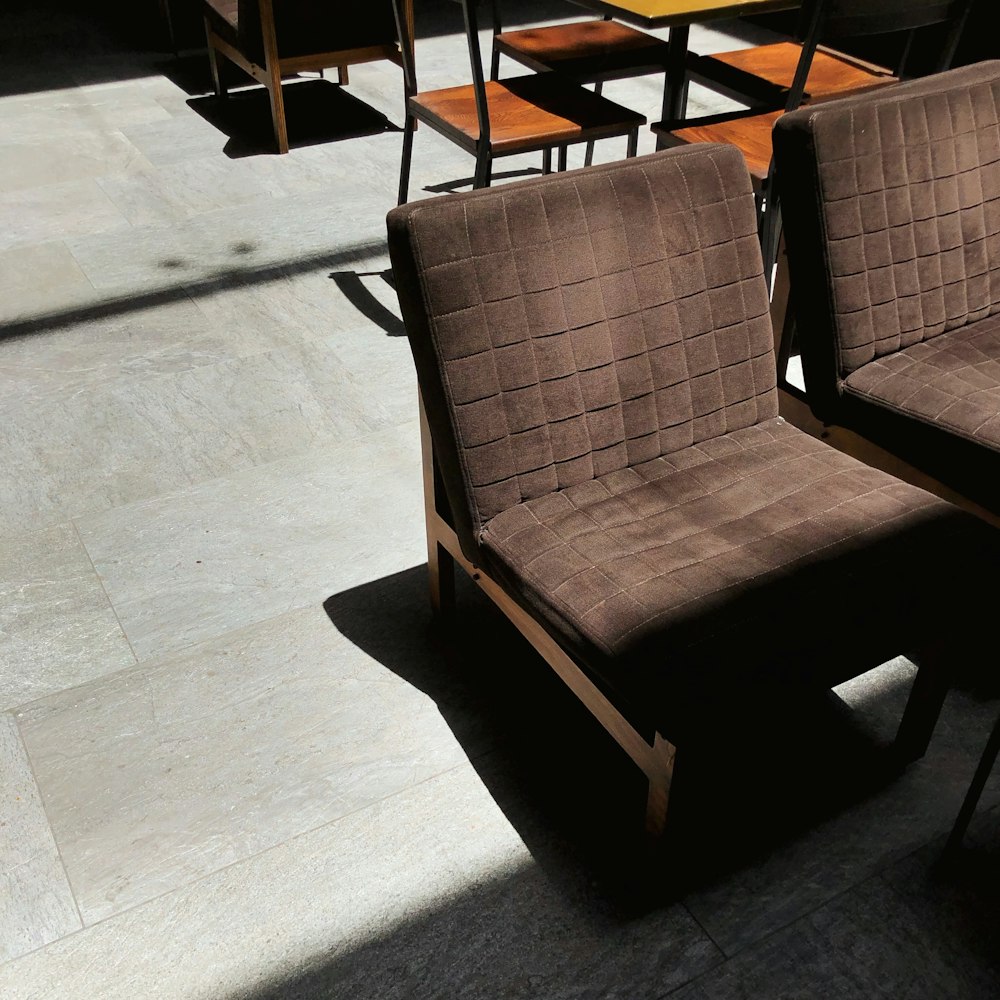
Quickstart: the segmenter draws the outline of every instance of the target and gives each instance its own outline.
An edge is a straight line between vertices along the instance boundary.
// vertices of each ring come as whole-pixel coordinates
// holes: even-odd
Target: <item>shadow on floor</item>
[[[295,260],[256,266],[237,266],[226,268],[143,292],[109,297],[90,304],[0,323],[0,340],[24,337],[59,329],[77,324],[125,316],[142,310],[209,295],[227,289],[285,280],[290,276],[374,260],[386,256],[385,240],[375,240],[340,246],[328,252],[306,255]],[[175,258],[165,258],[159,264],[166,273],[182,271],[189,262]],[[230,249],[234,259],[245,259],[250,249],[245,244],[237,244]]]
[[[517,632],[467,580],[459,579],[459,613],[447,635],[430,621],[424,568],[420,567],[332,596],[324,606],[335,626],[359,648],[432,698],[476,768],[485,748],[495,749],[482,781],[543,868],[561,868],[571,856],[623,907],[639,910],[753,862],[835,814],[877,793],[900,774],[886,745],[830,691],[781,683],[721,712],[717,706],[690,728],[700,736],[682,751],[671,802],[671,836],[656,863],[653,882],[641,838],[646,783],[639,772]],[[908,692],[904,689],[885,698],[878,710],[897,720]]]
[[[423,190],[432,193],[456,193],[463,190],[472,188],[475,179],[472,175],[468,177],[456,179],[438,183],[425,185]],[[525,179],[543,174],[541,168],[528,167],[521,169],[515,169],[504,171],[494,171],[492,175],[492,181],[515,179]]]
[[[346,299],[367,319],[391,337],[400,337],[406,334],[405,327],[401,319],[393,312],[379,301],[363,279],[379,279],[391,288],[395,288],[391,269],[373,272],[341,271],[332,272],[329,276]]]
[[[282,85],[282,90],[290,148],[294,148],[401,130],[384,115],[352,95],[338,84],[326,79],[309,79]],[[231,158],[276,153],[268,93],[263,87],[232,92],[225,98],[210,96],[192,98],[186,104],[229,138],[223,150]]]

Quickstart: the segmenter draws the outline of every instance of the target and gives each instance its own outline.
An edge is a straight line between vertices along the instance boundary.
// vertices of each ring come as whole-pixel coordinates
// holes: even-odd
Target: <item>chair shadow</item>
[[[692,727],[704,735],[685,749],[672,792],[669,838],[652,867],[642,837],[646,779],[513,627],[467,579],[457,579],[458,611],[446,629],[432,621],[427,598],[425,566],[419,566],[329,597],[323,605],[334,626],[355,645],[433,700],[495,801],[521,836],[537,862],[558,873],[581,865],[617,905],[638,913],[759,859],[826,819],[878,792],[901,771],[884,742],[877,739],[832,692],[778,684],[722,714],[717,707]],[[898,714],[905,693],[884,711]]]
[[[406,335],[405,324],[390,309],[383,305],[362,280],[364,278],[380,278],[391,288],[395,289],[391,268],[381,271],[360,272],[356,271],[334,271],[329,275],[345,298],[365,317],[391,337],[402,337]]]
[[[432,193],[456,193],[473,186],[475,178],[470,176],[466,178],[460,178],[438,183],[425,185],[422,190]],[[501,171],[494,171],[492,175],[492,181],[512,179],[522,179],[542,175],[542,168],[530,167]]]
[[[195,53],[187,53],[165,60],[155,62],[153,68],[182,91],[191,97],[211,94],[214,89],[207,52],[203,51]],[[251,79],[232,63],[227,60],[220,60],[220,74],[228,87],[241,87],[253,84]]]
[[[401,130],[383,114],[346,91],[338,84],[326,79],[310,79],[284,84],[282,89],[290,148],[296,148]],[[225,99],[211,95],[189,99],[186,104],[229,138],[223,150],[231,158],[276,153],[268,94],[264,88],[254,87],[231,92]]]

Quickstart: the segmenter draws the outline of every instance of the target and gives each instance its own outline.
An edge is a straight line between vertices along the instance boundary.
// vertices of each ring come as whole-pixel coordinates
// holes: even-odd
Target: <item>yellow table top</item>
[[[579,4],[646,27],[678,25],[791,9],[800,6],[799,0],[574,0]]]

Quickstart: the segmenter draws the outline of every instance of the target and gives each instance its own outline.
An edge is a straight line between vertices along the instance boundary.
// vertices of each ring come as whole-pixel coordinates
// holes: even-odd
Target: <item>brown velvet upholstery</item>
[[[1000,151],[1000,62],[987,62],[785,116],[775,130],[775,148],[784,206],[792,293],[810,405],[819,418],[854,429],[991,509],[1000,509]]]
[[[744,670],[822,649],[850,675],[908,647],[946,614],[957,562],[985,529],[970,515],[829,448],[778,418],[771,330],[749,177],[737,149],[705,145],[460,197],[420,202],[392,211],[388,219],[393,268],[437,456],[464,556],[489,573],[607,686],[633,706],[640,705],[672,740],[680,722],[661,715],[661,699],[715,683],[727,663]]]

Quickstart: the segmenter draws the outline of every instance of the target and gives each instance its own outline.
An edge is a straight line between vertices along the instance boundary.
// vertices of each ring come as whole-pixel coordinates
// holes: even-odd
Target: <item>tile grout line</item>
[[[401,794],[409,792],[431,781],[445,776],[465,766],[472,766],[471,758],[427,777],[411,785],[378,799],[373,800],[343,814],[325,823],[297,833],[283,841],[273,844],[205,873],[190,881],[133,904],[89,924],[84,921],[70,884],[75,907],[81,920],[80,928],[0,964],[0,970],[60,942],[67,940],[86,931],[153,903],[180,892],[192,890],[203,882],[243,863],[251,861],[278,849],[285,847],[303,837],[313,834],[370,808],[387,802]],[[34,771],[30,759],[26,752],[33,779]],[[62,864],[62,856],[56,842],[56,848]],[[56,839],[52,833],[54,844]]]
[[[78,930],[73,931],[68,935],[62,935],[39,947],[43,948],[83,930],[85,925],[77,896],[70,878],[64,857],[53,826],[38,777],[19,722],[15,713],[11,711],[7,713],[10,717],[21,745],[31,778],[38,795],[38,799],[52,843],[59,861],[80,926]],[[30,954],[40,949],[33,949],[23,954]],[[15,961],[24,955],[20,955],[8,961]],[[0,963],[1,966],[9,963]]]
[[[117,610],[108,592],[103,578],[97,568],[83,538],[78,526],[76,517],[70,517],[69,522],[72,526],[79,543],[91,567],[119,627],[132,655],[135,662],[128,667],[113,673],[118,674],[133,669],[141,663],[132,643],[122,623]]]
[[[847,895],[872,882],[879,881],[889,889],[894,891],[892,884],[885,879],[885,865],[869,873],[854,883],[844,888],[783,924],[774,928],[763,935],[729,953],[720,947],[720,951],[726,956],[724,961],[689,981],[688,985],[697,981],[712,972],[808,918]],[[936,835],[929,840],[922,843],[909,852],[890,862],[889,866],[900,863],[912,857],[927,847],[941,835]],[[677,992],[678,988],[663,996],[667,997]]]
[[[191,655],[199,646],[266,625],[288,615],[302,612],[314,607],[314,602],[310,601],[303,604],[285,608],[263,618],[245,622],[233,628],[204,637],[164,654],[160,654],[148,659],[140,659],[136,654],[120,621],[100,576],[95,566],[94,571],[108,600],[109,605],[136,661],[130,665],[51,692],[44,693],[25,702],[0,708],[0,713],[15,713],[22,712],[41,702],[119,677],[127,673],[151,668],[161,663],[168,663]],[[81,544],[90,560],[90,555],[81,537]],[[402,571],[418,568],[424,564],[419,563]],[[409,684],[405,679],[399,678],[400,683]],[[74,518],[71,522],[76,527]],[[331,627],[336,628],[331,620]]]

